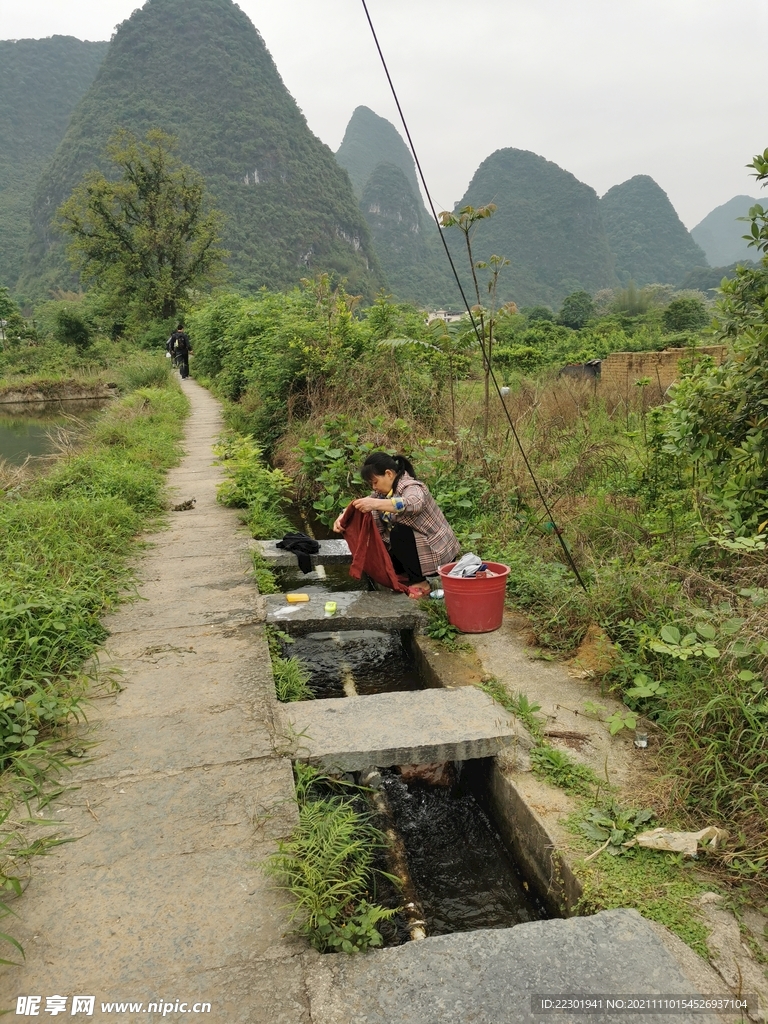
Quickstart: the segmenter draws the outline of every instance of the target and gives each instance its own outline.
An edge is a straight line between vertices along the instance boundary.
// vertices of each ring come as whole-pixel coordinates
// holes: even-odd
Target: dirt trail
[[[249,574],[248,537],[233,512],[216,505],[215,491],[222,474],[210,448],[222,427],[218,402],[189,379],[183,386],[193,405],[186,433],[186,458],[168,477],[173,505],[195,497],[195,509],[170,514],[170,528],[149,539],[152,546],[139,565],[139,600],[120,609],[105,622],[111,634],[101,659],[102,667],[119,671],[120,693],[94,702],[84,735],[96,744],[67,780],[69,789],[52,807],[62,835],[80,837],[36,862],[32,882],[15,908],[20,917],[3,923],[24,944],[25,965],[0,969],[0,1008],[15,1011],[17,996],[41,996],[38,1016],[46,1020],[47,997],[67,996],[66,1017],[71,1017],[73,996],[95,996],[94,1020],[159,1020],[163,1013],[146,1013],[149,1002],[173,1003],[164,1020],[189,1019],[195,1003],[212,1003],[207,1021],[300,1024],[309,1019],[299,946],[286,933],[285,901],[272,890],[258,866],[295,819],[290,762],[276,754],[273,739],[274,692],[262,626],[261,600]],[[141,1014],[102,1012],[101,1003],[143,1003]],[[189,1006],[187,1014],[174,1012],[177,1000]]]

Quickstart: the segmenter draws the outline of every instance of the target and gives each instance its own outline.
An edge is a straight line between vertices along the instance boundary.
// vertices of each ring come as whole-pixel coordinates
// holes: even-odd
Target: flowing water
[[[373,630],[341,630],[337,631],[318,632],[295,638],[293,643],[285,646],[285,656],[294,656],[300,659],[311,673],[309,684],[316,698],[340,698],[354,694],[367,695],[388,692],[421,689],[423,685],[414,661],[407,638],[397,632],[385,632]]]
[[[428,935],[437,935],[488,928],[501,928],[547,917],[544,908],[528,890],[527,885],[478,799],[472,762],[466,762],[459,780],[450,788],[406,781],[395,770],[384,773],[383,785],[393,811],[396,827],[404,842],[411,875],[425,913]]]

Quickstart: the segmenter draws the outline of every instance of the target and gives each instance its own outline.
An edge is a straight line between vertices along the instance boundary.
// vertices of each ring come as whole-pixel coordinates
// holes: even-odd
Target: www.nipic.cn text
[[[96,1005],[96,996],[67,996],[56,995],[52,996],[21,996],[17,997],[16,1015],[39,1016],[46,1014],[53,1016],[61,1014],[93,1016]],[[99,1003],[102,1014],[119,1013],[152,1013],[164,1016],[174,1013],[202,1014],[211,1012],[211,1004],[207,1002],[187,1002],[182,1000],[162,1001],[144,1003],[124,1002],[103,1002]]]

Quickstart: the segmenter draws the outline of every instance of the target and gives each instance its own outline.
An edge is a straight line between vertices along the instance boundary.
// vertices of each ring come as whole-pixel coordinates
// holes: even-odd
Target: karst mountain
[[[710,264],[714,267],[724,267],[739,261],[752,261],[760,257],[755,247],[749,247],[743,236],[749,233],[750,225],[739,219],[746,217],[750,208],[757,203],[766,204],[766,198],[757,199],[744,195],[740,195],[715,208],[692,229],[691,234],[695,240],[704,251]]]
[[[394,125],[365,106],[358,106],[352,115],[336,158],[348,173],[373,239],[375,249],[391,290],[400,299],[433,306],[456,303],[458,295],[445,255],[436,224],[426,208],[418,185],[414,160],[404,141]]]
[[[658,282],[677,285],[694,268],[707,266],[707,257],[681,221],[667,195],[649,175],[639,174],[609,190],[600,201],[600,209],[611,249],[614,255],[618,278],[626,285],[631,279],[638,287]]]
[[[179,157],[203,174],[215,203],[225,214],[224,246],[229,250],[229,282],[240,289],[283,288],[321,269],[347,278],[351,290],[371,298],[382,282],[366,223],[348,179],[328,147],[312,134],[301,111],[287,90],[257,29],[232,0],[150,0],[117,28],[96,78],[76,108],[65,134],[38,184],[32,212],[32,236],[20,286],[31,294],[53,288],[70,277],[62,240],[51,230],[55,211],[89,170],[104,166],[102,154],[109,139],[120,128],[141,137],[155,127],[177,137]]]
[[[74,108],[93,81],[108,49],[107,42],[83,42],[72,37],[55,36],[37,40],[0,41],[0,284],[11,288],[17,283],[28,242],[31,209],[36,186],[42,172],[64,135]]]

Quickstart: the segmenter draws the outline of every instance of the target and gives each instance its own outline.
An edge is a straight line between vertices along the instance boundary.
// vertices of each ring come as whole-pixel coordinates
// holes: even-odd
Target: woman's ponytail
[[[415,479],[416,476],[415,471],[410,461],[404,455],[394,455],[393,460],[397,467],[398,477],[404,473],[409,475]]]

